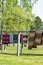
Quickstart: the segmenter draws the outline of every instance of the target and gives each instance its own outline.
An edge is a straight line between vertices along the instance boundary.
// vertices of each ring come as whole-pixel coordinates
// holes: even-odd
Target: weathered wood
[[[18,39],[17,50],[17,55],[19,56],[22,50],[20,40],[20,35],[21,33],[18,34]]]

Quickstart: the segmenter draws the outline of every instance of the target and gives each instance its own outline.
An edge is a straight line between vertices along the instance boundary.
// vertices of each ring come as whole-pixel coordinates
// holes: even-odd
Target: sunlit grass
[[[28,48],[26,47],[23,48],[23,52],[21,56],[18,57],[17,54],[17,47],[15,46],[8,47],[10,46],[6,47],[6,51],[5,49],[1,54],[1,50],[0,53],[0,65],[43,65],[43,47],[39,47],[36,49],[28,50]]]

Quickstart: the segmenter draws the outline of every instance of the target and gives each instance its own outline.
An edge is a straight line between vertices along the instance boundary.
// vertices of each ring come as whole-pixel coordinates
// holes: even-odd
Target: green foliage
[[[36,18],[35,16],[35,21],[34,22],[36,31],[37,30],[41,30],[42,26],[42,21],[38,15]]]
[[[33,14],[32,13],[32,8],[34,4],[36,1],[36,0],[31,1],[33,0],[20,0],[20,3],[19,0],[0,0],[0,9],[1,7],[0,11],[1,9],[0,14],[0,20],[1,22],[0,23],[2,23],[1,26],[1,30],[8,32],[6,31],[14,29],[12,30],[29,30],[27,29],[31,27],[30,21],[31,22],[32,22],[34,18]],[[1,3],[1,1],[2,1],[2,2]]]
[[[30,12],[31,11],[34,4],[35,3],[39,0],[20,0],[20,4],[19,5],[26,11]]]

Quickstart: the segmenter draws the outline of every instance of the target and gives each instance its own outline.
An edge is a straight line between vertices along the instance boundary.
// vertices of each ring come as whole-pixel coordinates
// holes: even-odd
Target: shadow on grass
[[[9,55],[15,55],[16,56],[18,54],[14,53],[7,53],[3,52],[1,53],[0,51],[0,54]]]
[[[26,56],[43,56],[43,54],[24,54],[24,53],[21,55]]]
[[[43,56],[43,54],[28,54],[22,53],[21,56]],[[3,52],[1,53],[0,51],[0,54],[9,55],[11,55],[14,56],[12,55],[17,56],[17,53],[7,53]]]

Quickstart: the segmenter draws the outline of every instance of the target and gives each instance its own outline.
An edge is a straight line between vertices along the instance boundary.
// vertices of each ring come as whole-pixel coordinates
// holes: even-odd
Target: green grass
[[[6,51],[5,49],[1,54],[1,50],[0,53],[0,65],[43,65],[43,47],[39,47],[36,49],[28,50],[27,47],[25,47],[23,48],[23,52],[21,56],[18,57],[16,53],[17,53],[16,50],[17,52],[17,47],[15,46],[8,47],[10,46],[6,47]]]

